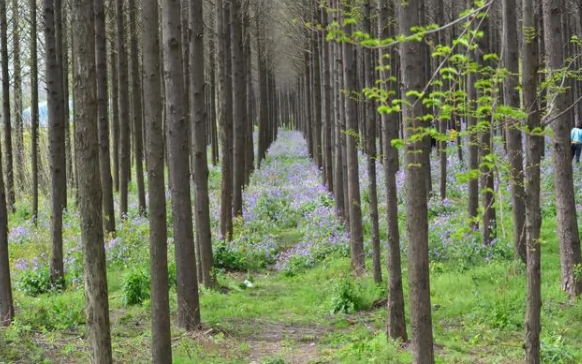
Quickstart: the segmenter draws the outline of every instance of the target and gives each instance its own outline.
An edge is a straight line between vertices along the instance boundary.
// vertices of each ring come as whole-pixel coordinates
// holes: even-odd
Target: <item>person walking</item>
[[[572,160],[576,157],[576,163],[579,164],[580,162],[580,157],[582,150],[582,123],[578,123],[571,131],[571,140]]]

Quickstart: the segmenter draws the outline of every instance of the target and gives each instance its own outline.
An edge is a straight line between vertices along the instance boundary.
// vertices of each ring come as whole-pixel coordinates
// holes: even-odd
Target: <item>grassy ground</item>
[[[250,262],[248,254],[245,261],[256,269],[233,271],[226,269],[218,271],[219,290],[201,290],[201,309],[204,326],[199,332],[189,333],[173,328],[174,363],[409,363],[410,357],[406,345],[386,340],[384,332],[386,318],[385,285],[376,286],[370,275],[356,279],[349,274],[350,263],[341,246],[311,260],[291,260],[293,269],[273,269],[278,264],[271,259]],[[523,357],[525,293],[525,270],[522,264],[512,260],[505,236],[510,236],[510,211],[506,208],[497,248],[485,251],[473,245],[472,235],[466,233],[460,216],[464,210],[463,193],[452,189],[450,206],[435,204],[431,207],[431,291],[436,356],[438,363],[520,363]],[[69,214],[65,229],[69,287],[65,292],[32,296],[24,290],[35,286],[33,278],[42,283],[43,259],[49,252],[48,214],[41,216],[40,228],[34,229],[28,225],[24,200],[11,220],[11,249],[17,318],[12,326],[1,331],[0,361],[7,363],[89,363],[90,357],[84,333],[83,294],[77,265],[78,231],[74,209]],[[142,363],[150,361],[150,341],[149,302],[146,297],[142,304],[130,306],[124,304],[128,276],[147,270],[147,220],[134,216],[120,231],[118,241],[108,242],[108,272],[114,357],[118,363]],[[542,264],[543,286],[542,351],[544,363],[582,363],[582,302],[569,303],[559,284],[560,275],[555,220],[548,204],[543,227]],[[311,215],[292,215],[297,220],[292,223],[239,224],[238,238],[263,239],[280,255],[313,238],[308,219]],[[281,186],[281,181],[303,168],[295,169],[295,163],[307,163],[303,155],[274,159],[266,164],[264,178],[258,176],[248,198],[273,194],[268,185],[283,191],[298,187],[296,182]],[[303,211],[308,201],[297,202],[293,199],[287,209]],[[173,287],[170,294],[172,313],[176,311],[175,292]],[[256,219],[262,219],[258,203],[252,213]],[[14,233],[20,226],[28,229],[21,235]],[[214,169],[210,175],[215,179],[220,177]],[[252,287],[246,287],[245,280],[252,281]],[[27,268],[17,267],[26,260]],[[267,231],[256,231],[266,224]],[[278,170],[280,181],[272,174]],[[406,279],[406,263],[402,274]],[[219,186],[214,179],[210,185]]]

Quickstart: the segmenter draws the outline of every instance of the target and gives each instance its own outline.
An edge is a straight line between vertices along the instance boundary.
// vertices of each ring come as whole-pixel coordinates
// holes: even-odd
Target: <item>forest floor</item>
[[[357,278],[350,274],[348,239],[342,225],[335,217],[333,200],[322,185],[320,173],[307,156],[305,141],[297,132],[281,131],[266,160],[253,176],[245,194],[244,219],[235,220],[235,239],[229,243],[214,241],[214,253],[218,288],[200,290],[203,329],[191,334],[173,327],[173,363],[291,364],[324,363],[410,363],[408,347],[386,339],[386,284],[376,285],[370,275]],[[525,270],[522,263],[514,261],[511,243],[510,193],[504,188],[498,189],[498,238],[493,246],[481,246],[477,232],[472,232],[465,220],[466,190],[454,177],[463,173],[463,166],[452,151],[449,157],[448,200],[433,198],[429,205],[430,225],[431,294],[436,357],[437,363],[520,363],[523,357],[525,293]],[[16,321],[9,327],[1,330],[0,363],[90,363],[90,353],[85,339],[80,236],[77,211],[72,205],[64,221],[67,287],[64,292],[47,292],[48,260],[50,253],[50,216],[46,205],[36,227],[30,223],[27,200],[22,198],[10,220],[10,251],[15,293]],[[114,360],[119,363],[145,363],[151,361],[151,335],[148,292],[149,282],[148,221],[137,215],[136,201],[132,195],[131,213],[122,225],[119,221],[117,238],[106,240]],[[570,302],[561,290],[551,166],[546,159],[544,163],[544,212],[542,254],[543,305],[542,310],[542,357],[544,363],[582,363],[582,301]],[[212,222],[215,235],[218,228],[220,168],[212,167],[210,173]],[[371,255],[365,160],[361,155],[360,171],[367,255]],[[399,173],[403,274],[407,301],[406,239],[403,200],[405,192],[403,173]],[[386,242],[385,195],[383,184],[379,183],[381,241]],[[173,239],[169,237],[170,281],[175,284]],[[582,171],[577,171],[577,201],[582,201]],[[439,167],[436,159],[432,169],[435,190],[438,182]],[[172,314],[176,309],[175,285],[170,292]],[[378,181],[383,181],[382,167],[378,165]],[[127,304],[136,299],[140,304]]]

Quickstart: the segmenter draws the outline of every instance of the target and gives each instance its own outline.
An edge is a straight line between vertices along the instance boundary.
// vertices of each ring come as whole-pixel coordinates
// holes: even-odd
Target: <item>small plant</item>
[[[150,279],[148,275],[142,270],[138,270],[129,274],[125,279],[122,290],[122,301],[124,305],[135,305],[140,304],[150,297]]]
[[[333,290],[331,305],[331,314],[342,313],[352,313],[359,310],[363,307],[363,302],[360,287],[354,284],[350,279],[345,278],[337,282]]]
[[[223,240],[213,246],[213,262],[215,267],[227,270],[235,270],[242,271],[246,269],[247,267],[246,257],[245,254],[237,250],[230,248]]]
[[[23,270],[18,281],[17,287],[27,295],[35,297],[40,295],[51,291],[52,289],[50,278],[49,268],[43,265],[39,265],[31,269]]]

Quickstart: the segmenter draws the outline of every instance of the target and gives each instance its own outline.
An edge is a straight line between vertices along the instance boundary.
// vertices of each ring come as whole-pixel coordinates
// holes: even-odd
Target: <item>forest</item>
[[[578,213],[582,213],[582,2],[567,0],[171,0],[0,0],[0,363],[219,363],[248,364],[403,363],[582,364],[582,259]]]

